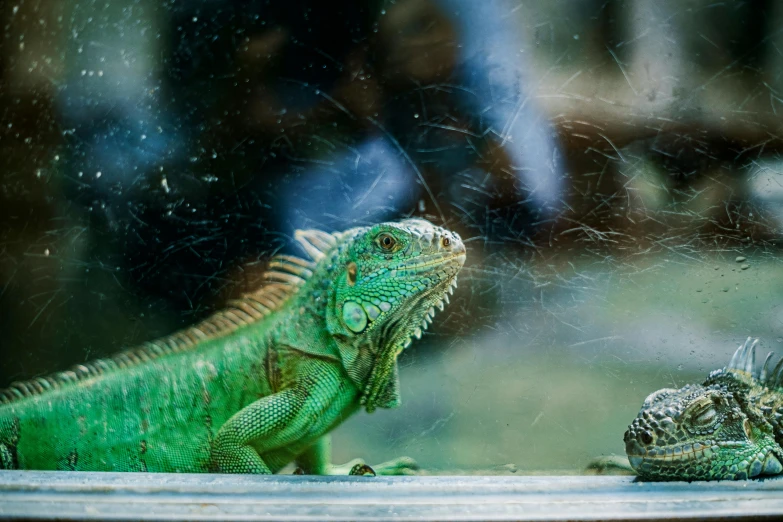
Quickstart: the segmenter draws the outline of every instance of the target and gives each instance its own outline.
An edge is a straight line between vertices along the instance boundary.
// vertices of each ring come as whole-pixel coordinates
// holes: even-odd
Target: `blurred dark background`
[[[98,1],[14,0],[0,6],[0,386],[112,352],[190,325],[257,283],[267,257],[290,248],[295,228],[341,229],[415,215],[456,230],[468,241],[469,259],[457,299],[419,346],[403,356],[405,407],[358,419],[341,428],[340,456],[357,447],[374,455],[408,452],[432,469],[485,468],[513,463],[524,469],[578,469],[588,458],[621,450],[621,433],[648,392],[665,385],[679,385],[721,365],[739,340],[758,334],[772,348],[783,348],[780,257],[783,187],[780,159],[783,101],[783,7],[770,0],[753,2],[556,0],[548,2],[445,0],[310,1],[306,0],[140,0]]]

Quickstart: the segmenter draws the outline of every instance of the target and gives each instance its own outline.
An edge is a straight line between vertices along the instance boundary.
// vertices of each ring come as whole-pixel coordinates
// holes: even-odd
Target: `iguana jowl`
[[[458,235],[423,220],[412,219],[330,234],[318,231],[298,231],[295,236],[312,260],[280,255],[271,261],[266,284],[198,325],[134,349],[46,377],[15,384],[0,393],[0,468],[117,471],[274,473],[293,460],[308,473],[344,472],[328,463],[328,432],[363,405],[369,413],[377,407],[394,407],[400,403],[396,356],[427,328],[437,308],[443,309],[465,259],[465,248]],[[400,472],[410,460],[398,459],[378,472]]]
[[[624,439],[630,464],[641,478],[651,480],[698,480],[743,479],[782,473],[783,445],[783,358],[770,370],[771,352],[758,372],[755,366],[755,350],[757,342],[749,338],[735,353],[729,365],[722,369],[713,371],[702,385],[688,385],[680,389],[663,389],[653,393],[647,397],[640,412],[626,432]]]

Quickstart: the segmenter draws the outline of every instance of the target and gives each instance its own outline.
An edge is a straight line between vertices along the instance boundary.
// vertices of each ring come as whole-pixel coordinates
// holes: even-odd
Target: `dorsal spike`
[[[305,281],[303,278],[297,275],[286,272],[276,270],[272,270],[264,273],[264,279],[271,281],[286,283],[298,286],[304,283]]]
[[[313,271],[316,267],[316,263],[296,256],[279,254],[273,257],[270,261],[270,267],[273,268],[275,263],[286,263],[292,265],[296,265]]]
[[[286,272],[298,276],[303,279],[306,279],[310,277],[315,269],[315,264],[293,256],[279,255],[270,260],[268,267],[270,271]]]
[[[783,358],[781,358],[776,365],[770,375],[768,380],[769,384],[775,387],[781,387],[781,378],[783,378]]]
[[[747,350],[745,361],[744,371],[752,376],[755,369],[755,349],[759,342],[759,339],[753,339]],[[748,338],[746,345],[752,339]]]
[[[317,262],[324,257],[327,251],[336,244],[336,239],[334,235],[318,230],[296,230],[294,236],[310,257]]]
[[[763,364],[758,378],[761,383],[766,383],[769,376],[768,369],[769,364],[773,356],[773,352],[769,352]]]
[[[72,369],[54,374],[49,377],[14,383],[6,390],[0,390],[0,404],[43,393],[50,389],[65,386],[118,369],[144,363],[153,359],[199,346],[202,341],[226,335],[240,328],[261,320],[286,302],[301,287],[317,268],[317,262],[325,256],[327,251],[337,244],[337,236],[316,230],[296,231],[295,237],[313,261],[292,256],[278,255],[271,259],[267,270],[262,278],[265,282],[258,290],[228,302],[228,307],[219,311],[195,325],[167,336],[118,353],[110,357],[74,366]]]
[[[741,344],[738,348],[733,355],[726,369],[728,370],[733,369],[738,369],[740,366],[740,361],[742,360],[746,344]]]

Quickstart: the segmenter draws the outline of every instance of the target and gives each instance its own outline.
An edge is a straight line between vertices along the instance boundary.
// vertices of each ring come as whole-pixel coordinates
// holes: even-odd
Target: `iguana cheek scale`
[[[367,325],[368,321],[368,314],[362,307],[362,306],[353,301],[348,301],[342,305],[342,318],[346,325],[352,332],[357,333],[363,332]]]
[[[431,322],[435,307],[442,309],[465,259],[465,248],[458,235],[423,220],[412,219],[330,234],[318,231],[298,231],[295,237],[311,259],[280,255],[271,261],[262,287],[197,325],[159,340],[49,376],[18,383],[0,392],[0,468],[120,471],[274,473],[293,460],[308,473],[346,473],[352,468],[363,469],[359,460],[342,467],[330,465],[328,432],[360,408],[394,407],[399,404],[397,356]],[[375,469],[381,473],[401,473],[413,465],[411,459],[397,459]]]

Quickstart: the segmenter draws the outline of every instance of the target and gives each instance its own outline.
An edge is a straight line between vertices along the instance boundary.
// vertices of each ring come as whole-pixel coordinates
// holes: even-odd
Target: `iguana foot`
[[[348,475],[359,476],[376,476],[375,471],[369,466],[365,464],[357,464],[353,466]]]
[[[419,468],[419,467],[415,460],[409,457],[400,457],[372,466],[377,475],[414,475]]]
[[[595,458],[589,462],[586,468],[586,472],[590,474],[601,475],[635,475],[636,473],[631,466],[627,456],[612,455],[610,456],[604,456]]]
[[[6,445],[7,444],[0,443],[0,469],[7,470],[18,469],[18,467],[14,453],[13,448]]]

